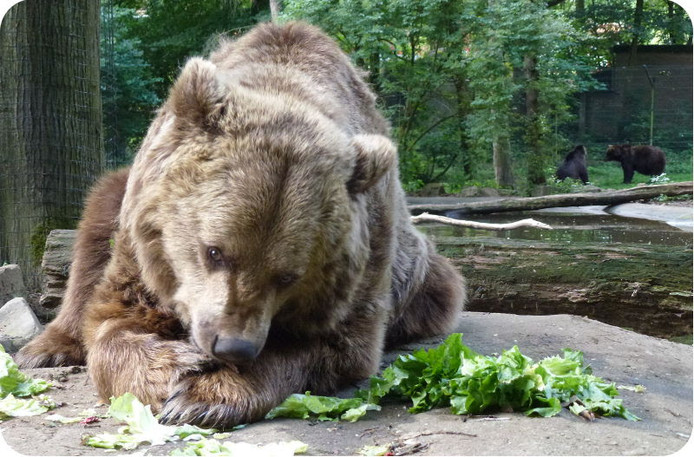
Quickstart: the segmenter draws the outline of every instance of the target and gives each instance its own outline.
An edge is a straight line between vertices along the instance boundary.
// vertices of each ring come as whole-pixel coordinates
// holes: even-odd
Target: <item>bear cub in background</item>
[[[384,347],[453,330],[465,300],[464,280],[456,270],[411,223],[399,179],[396,148],[388,137],[389,126],[375,107],[375,98],[358,72],[333,41],[316,28],[299,22],[285,25],[263,24],[236,41],[224,42],[208,59],[192,58],[186,64],[154,120],[130,170],[105,178],[89,199],[80,227],[66,299],[56,320],[16,356],[21,367],[84,363],[102,399],[130,392],[159,412],[164,423],[189,423],[222,428],[258,420],[293,392],[327,394],[377,372]]]

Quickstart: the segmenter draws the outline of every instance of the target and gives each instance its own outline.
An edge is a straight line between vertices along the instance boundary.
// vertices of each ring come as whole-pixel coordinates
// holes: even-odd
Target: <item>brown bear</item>
[[[58,318],[17,356],[20,365],[33,367],[86,361],[89,373],[103,400],[129,391],[161,413],[162,422],[221,427],[258,420],[292,393],[307,391],[323,395],[376,373],[384,346],[451,331],[466,299],[463,278],[412,225],[398,177],[396,148],[388,138],[389,126],[375,108],[375,99],[359,73],[331,39],[314,27],[301,23],[260,25],[240,39],[223,43],[208,59],[190,58],[155,118],[126,178],[123,171],[97,188],[85,210],[75,254],[75,264],[89,258],[94,248],[98,254],[86,270],[73,266],[68,293]],[[118,200],[123,193],[122,204],[101,204],[102,200]],[[112,238],[110,258],[102,252]]]
[[[624,178],[624,183],[631,183],[635,171],[645,175],[655,176],[663,173],[665,169],[665,165],[666,161],[664,152],[660,148],[647,145],[643,145],[633,146],[626,143],[621,145],[609,145],[606,154],[606,160],[620,162],[622,166]]]
[[[558,180],[563,180],[567,178],[580,179],[585,184],[589,183],[586,161],[586,157],[587,153],[586,148],[582,145],[577,145],[572,151],[568,153],[563,162],[558,169],[556,174]]]

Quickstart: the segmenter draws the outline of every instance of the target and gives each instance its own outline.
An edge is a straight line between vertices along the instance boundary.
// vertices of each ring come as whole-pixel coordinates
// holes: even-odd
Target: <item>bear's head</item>
[[[146,138],[132,167],[121,214],[121,226],[132,243],[145,285],[157,296],[161,304],[172,308],[189,331],[191,339],[202,351],[223,362],[235,364],[251,361],[263,348],[273,319],[280,313],[303,311],[320,317],[320,308],[339,306],[331,295],[338,291],[344,298],[352,294],[350,275],[361,275],[366,267],[369,245],[366,208],[367,196],[396,180],[397,158],[394,145],[384,136],[368,134],[349,135],[329,119],[299,100],[232,85],[211,62],[197,58],[188,61]],[[330,315],[339,317],[339,311],[331,310]]]
[[[630,149],[630,145],[626,144],[621,145],[609,145],[606,153],[605,160],[610,161],[621,161],[628,153]]]

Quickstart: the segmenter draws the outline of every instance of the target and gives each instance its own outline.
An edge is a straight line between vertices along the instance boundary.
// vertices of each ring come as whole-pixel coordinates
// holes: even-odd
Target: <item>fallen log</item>
[[[446,213],[450,212],[462,215],[469,214],[486,214],[500,212],[523,211],[554,207],[601,205],[610,206],[633,201],[653,199],[662,195],[669,196],[691,195],[693,191],[693,182],[680,182],[658,185],[651,185],[639,186],[628,189],[594,192],[588,192],[531,197],[510,197],[477,201],[461,201],[451,197],[451,203],[425,204],[412,204],[407,206],[414,215],[424,212],[439,213]]]
[[[680,247],[644,244],[581,242],[547,242],[485,237],[444,236],[431,234],[440,252],[452,260],[466,277],[470,299],[467,308],[472,311],[524,314],[554,314],[563,313],[587,316],[610,324],[633,329],[639,332],[665,338],[692,336],[692,244]],[[71,230],[54,230],[49,235],[42,265],[44,290],[41,302],[52,314],[62,298],[69,271],[70,257],[76,232]],[[431,231],[432,227],[423,226],[424,231]]]
[[[56,309],[60,304],[65,290],[70,268],[72,252],[76,237],[77,230],[52,230],[46,239],[46,243],[41,265],[41,281],[42,293],[39,300],[39,304],[47,316],[55,315]]]
[[[440,253],[451,259],[467,279],[469,299],[467,310],[474,311],[535,315],[564,314],[579,315],[661,338],[692,338],[692,246],[671,246],[643,244],[584,242],[550,242],[484,237],[435,236],[434,240]]]

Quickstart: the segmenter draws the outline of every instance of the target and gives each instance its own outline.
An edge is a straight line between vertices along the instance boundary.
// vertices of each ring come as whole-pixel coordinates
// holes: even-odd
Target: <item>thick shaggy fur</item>
[[[654,146],[644,145],[634,146],[627,144],[621,145],[610,145],[606,152],[606,160],[620,162],[623,170],[624,178],[624,183],[631,183],[635,171],[645,175],[656,176],[664,172],[666,161],[664,152],[659,148]]]
[[[581,145],[575,147],[572,151],[568,153],[563,162],[558,169],[556,174],[559,180],[563,180],[567,178],[579,179],[586,185],[589,181],[586,162],[587,151],[585,147]]]
[[[396,149],[388,138],[388,124],[376,110],[372,93],[338,47],[318,29],[299,22],[281,26],[263,24],[238,40],[224,43],[209,59],[193,58],[187,63],[152,125],[124,184],[124,171],[97,187],[85,211],[75,261],[86,258],[94,247],[116,240],[109,256],[100,254],[86,272],[73,267],[69,292],[57,321],[17,356],[22,367],[87,362],[89,373],[103,399],[130,391],[161,413],[163,422],[184,422],[221,427],[257,420],[291,393],[309,390],[325,395],[376,372],[384,345],[447,332],[454,326],[465,299],[463,278],[411,224],[398,178]],[[97,203],[123,195],[121,207]],[[119,221],[104,230],[98,221],[115,221]]]

